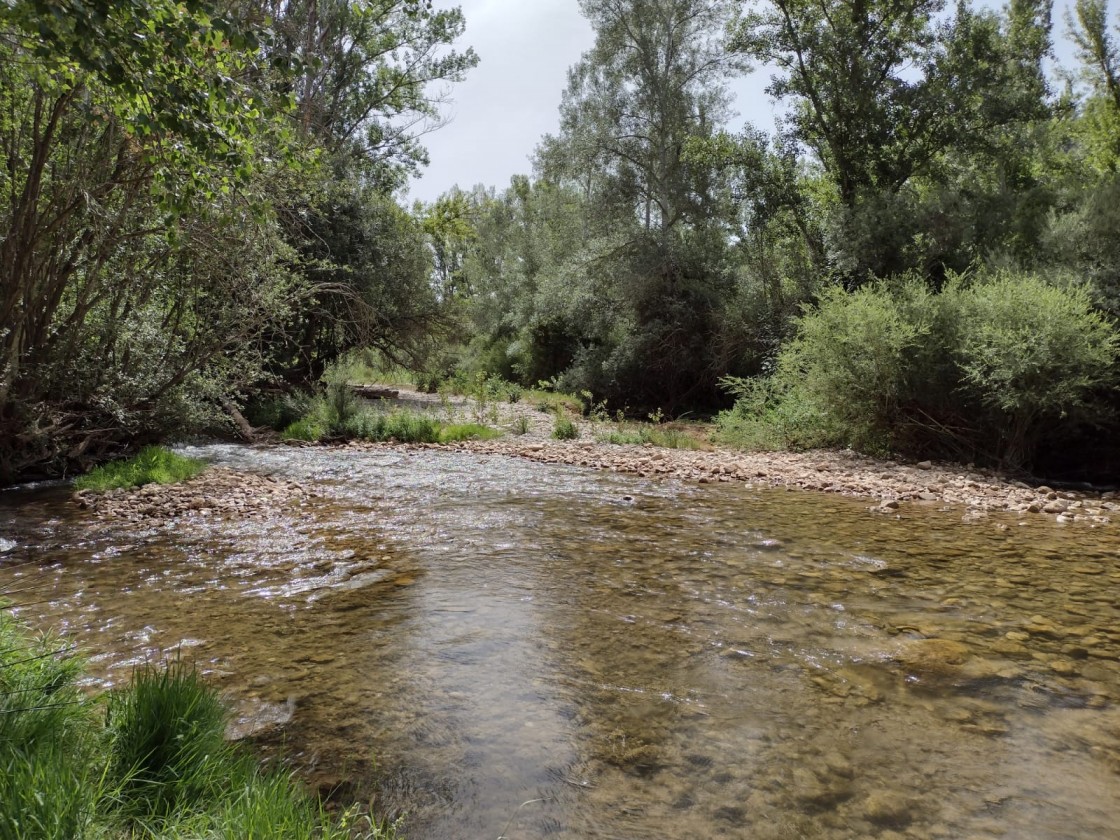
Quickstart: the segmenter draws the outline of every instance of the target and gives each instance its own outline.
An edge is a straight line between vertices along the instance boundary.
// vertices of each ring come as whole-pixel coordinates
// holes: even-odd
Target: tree
[[[550,305],[574,314],[586,300],[595,304],[602,314],[571,320],[579,329],[578,348],[565,377],[566,384],[618,400],[673,410],[693,400],[711,400],[715,383],[710,349],[730,280],[726,256],[727,208],[716,173],[685,153],[692,142],[718,131],[727,115],[726,80],[737,66],[722,44],[729,8],[720,0],[611,0],[581,5],[596,31],[596,45],[572,68],[562,104],[560,133],[541,142],[536,166],[541,179],[575,191],[582,198],[584,245],[554,276],[565,278],[550,297]]]
[[[122,116],[139,113],[129,85],[116,86],[62,53],[37,57],[25,38],[9,28],[0,31],[0,149],[4,162],[0,180],[0,483],[31,467],[64,469],[70,461],[94,458],[129,435],[143,437],[196,420],[261,369],[260,331],[279,322],[300,293],[280,262],[286,256],[263,198],[269,168],[260,156],[283,117],[283,111],[258,114],[251,133],[232,135],[242,116],[210,121],[211,109],[196,113],[197,129],[209,138],[225,133],[229,155],[177,133],[173,123],[134,123]],[[197,66],[201,78],[253,59],[234,50],[171,37],[158,39],[169,67]],[[249,96],[222,108],[251,110],[264,97]]]
[[[270,54],[291,67],[283,86],[295,101],[298,128],[322,147],[338,167],[361,172],[363,178],[374,180],[385,193],[398,187],[428,161],[426,152],[418,138],[439,124],[438,107],[446,93],[446,85],[459,81],[479,60],[471,48],[461,52],[448,48],[463,34],[465,23],[460,9],[433,10],[431,0],[258,0],[260,12],[274,20]]]
[[[794,100],[788,129],[815,154],[835,183],[842,204],[851,209],[861,194],[871,190],[897,190],[916,172],[922,169],[941,151],[975,134],[983,98],[994,80],[998,54],[985,17],[975,15],[959,4],[955,16],[938,26],[937,18],[944,13],[945,0],[824,0],[770,0],[761,10],[741,11],[733,27],[732,48],[757,63],[774,65],[777,70],[767,91],[776,98]]]

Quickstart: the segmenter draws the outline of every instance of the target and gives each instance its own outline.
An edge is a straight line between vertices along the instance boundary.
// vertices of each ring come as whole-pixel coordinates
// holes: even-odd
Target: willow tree
[[[428,162],[421,136],[440,125],[440,108],[450,84],[460,80],[479,60],[472,50],[453,47],[466,26],[459,8],[437,10],[424,0],[256,0],[257,13],[273,20],[267,53],[287,70],[278,83],[294,103],[294,128],[301,142],[317,150],[322,163],[317,179],[306,179],[300,199],[279,209],[288,240],[301,258],[299,269],[314,285],[314,296],[276,341],[277,372],[288,381],[301,384],[313,381],[343,352],[358,345],[376,346],[390,356],[408,364],[426,351],[428,335],[443,326],[439,303],[428,281],[431,268],[424,260],[423,228],[407,219],[391,195]]]
[[[152,436],[198,419],[240,388],[262,366],[261,332],[281,322],[298,295],[281,263],[286,255],[268,211],[272,174],[285,158],[285,107],[251,82],[261,58],[255,37],[237,37],[202,4],[152,0],[116,4],[47,1],[5,4],[0,17],[0,387],[0,482],[32,469],[55,470],[121,445],[127,438]]]

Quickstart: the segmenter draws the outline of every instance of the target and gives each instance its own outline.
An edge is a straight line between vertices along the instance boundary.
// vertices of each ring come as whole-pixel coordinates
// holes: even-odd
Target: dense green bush
[[[1093,309],[1087,292],[1082,288],[1048,283],[1038,276],[1002,271],[950,278],[939,295],[915,279],[866,286],[851,294],[834,288],[798,320],[797,335],[781,349],[773,375],[765,380],[733,380],[726,383],[738,399],[735,407],[719,416],[720,432],[725,441],[742,446],[765,448],[847,446],[870,452],[902,451],[912,454],[942,454],[1018,468],[1030,466],[1041,434],[1061,423],[1102,411],[1100,397],[1114,382],[1119,347],[1114,327]]]
[[[1092,309],[1088,292],[1082,287],[1052,287],[1039,278],[1003,272],[969,288],[953,287],[950,298],[959,308],[957,341],[950,350],[959,369],[962,389],[987,412],[985,419],[1002,459],[1013,465],[1029,464],[1042,433],[1057,422],[1093,412],[1095,396],[1115,383],[1119,344],[1115,327]]]

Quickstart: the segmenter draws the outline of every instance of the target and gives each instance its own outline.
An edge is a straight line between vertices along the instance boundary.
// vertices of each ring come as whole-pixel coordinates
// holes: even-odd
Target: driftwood
[[[355,395],[368,399],[388,399],[395,400],[399,398],[399,390],[371,385],[350,385],[350,388]]]
[[[220,401],[223,408],[231,417],[238,429],[243,439],[247,441],[251,441],[255,440],[257,436],[254,429],[235,405],[229,400],[223,397]]]

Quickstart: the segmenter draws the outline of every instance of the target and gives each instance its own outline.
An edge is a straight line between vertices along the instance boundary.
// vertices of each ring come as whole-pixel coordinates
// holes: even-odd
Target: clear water
[[[16,544],[0,556],[0,583],[26,620],[70,634],[88,656],[91,686],[125,683],[135,665],[173,655],[196,662],[223,688],[237,712],[233,730],[286,757],[315,786],[405,817],[408,838],[1069,838],[1117,836],[1120,819],[1120,543],[1114,531],[995,521],[962,525],[959,512],[909,507],[898,520],[867,512],[868,502],[810,493],[676,484],[455,452],[350,451],[212,446],[194,452],[221,464],[301,479],[319,494],[302,505],[251,520],[199,518],[137,530],[97,522],[71,507],[58,489],[0,495],[0,535]]]

